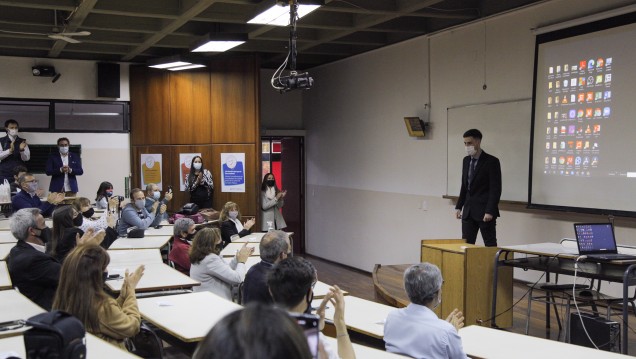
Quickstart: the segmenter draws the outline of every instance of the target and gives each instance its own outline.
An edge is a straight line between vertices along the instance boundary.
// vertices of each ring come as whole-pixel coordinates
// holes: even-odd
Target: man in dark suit
[[[462,179],[460,193],[456,208],[456,217],[462,220],[462,238],[471,244],[475,244],[478,231],[481,231],[485,246],[497,246],[496,231],[496,219],[499,215],[498,204],[500,199],[502,188],[501,169],[499,160],[495,157],[484,152],[480,146],[483,133],[476,129],[472,129],[465,132],[463,136],[467,154],[463,161]]]
[[[273,303],[267,284],[267,275],[273,266],[288,256],[291,248],[288,234],[279,230],[275,230],[267,233],[262,238],[259,246],[261,261],[250,268],[245,277],[243,288],[243,294],[242,303],[245,305],[251,302],[258,302],[268,304]]]
[[[52,192],[48,194],[46,201],[42,202],[38,196],[38,182],[32,174],[28,173],[23,173],[18,179],[18,184],[20,187],[21,191],[11,198],[12,206],[12,210],[15,212],[25,208],[37,208],[43,216],[50,217],[57,204],[61,203],[64,199],[64,194]]]
[[[59,138],[57,142],[59,153],[54,153],[49,156],[46,166],[46,174],[51,177],[49,192],[65,192],[66,196],[70,197],[74,197],[78,191],[78,185],[76,177],[83,174],[81,159],[79,155],[74,153],[69,152],[70,141],[66,137]]]
[[[11,218],[10,228],[13,235],[19,242],[11,249],[8,259],[8,269],[14,287],[18,288],[21,293],[46,310],[50,310],[59,280],[61,265],[56,259],[45,253],[45,245],[50,238],[50,229],[46,225],[43,217],[37,208],[25,208],[16,212]]]
[[[30,151],[26,140],[18,136],[19,126],[17,121],[13,119],[9,119],[5,123],[6,136],[0,138],[0,183],[3,183],[5,179],[11,183],[12,179],[13,169],[17,166],[25,166],[25,162],[30,160]]]

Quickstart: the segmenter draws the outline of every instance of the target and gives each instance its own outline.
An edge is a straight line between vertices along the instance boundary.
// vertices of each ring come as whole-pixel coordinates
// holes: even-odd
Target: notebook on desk
[[[617,253],[617,246],[614,234],[613,225],[610,223],[575,223],[574,226],[579,253],[579,255],[586,255],[589,259],[593,259],[601,261],[624,260],[636,260],[636,256]]]

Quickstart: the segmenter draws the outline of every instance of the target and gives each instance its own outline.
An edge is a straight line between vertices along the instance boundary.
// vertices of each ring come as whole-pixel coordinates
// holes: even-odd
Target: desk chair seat
[[[550,307],[552,306],[554,309],[560,334],[563,328],[557,306],[566,306],[566,311],[569,315],[569,307],[572,303],[564,293],[572,290],[573,284],[563,284],[548,282],[540,284],[528,284],[530,288],[528,295],[527,316],[525,334],[528,335],[529,331],[530,318],[531,314],[531,306],[533,301],[544,303],[546,304],[546,328],[551,328],[551,320]],[[576,284],[576,289],[579,290],[589,289],[589,285],[580,284]],[[539,295],[534,295],[536,290],[543,292]],[[567,315],[564,320],[567,320]]]

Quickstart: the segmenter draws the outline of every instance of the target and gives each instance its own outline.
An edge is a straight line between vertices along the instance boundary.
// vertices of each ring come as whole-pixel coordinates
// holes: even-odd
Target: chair
[[[533,301],[545,303],[546,307],[546,328],[551,328],[550,324],[551,320],[550,308],[553,307],[556,317],[559,330],[559,333],[561,333],[563,326],[559,315],[558,306],[565,306],[569,316],[571,301],[566,294],[568,290],[571,292],[573,284],[558,284],[558,274],[557,274],[554,283],[548,282],[539,285],[531,284],[528,296],[527,314],[525,334],[528,335],[529,329],[531,310],[531,306]],[[576,284],[576,290],[590,289],[588,285],[580,284]],[[535,290],[540,290],[543,294],[535,296]],[[565,319],[567,322],[567,315]]]

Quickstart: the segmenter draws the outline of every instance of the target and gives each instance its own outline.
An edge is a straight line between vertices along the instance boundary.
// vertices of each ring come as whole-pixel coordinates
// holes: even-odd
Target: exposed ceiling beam
[[[98,0],[83,0],[78,6],[72,14],[69,22],[64,28],[64,32],[75,32],[82,24],[88,15],[92,10],[96,4]],[[68,42],[61,40],[57,40],[54,44],[48,55],[50,57],[58,57],[62,51],[66,46]]]

